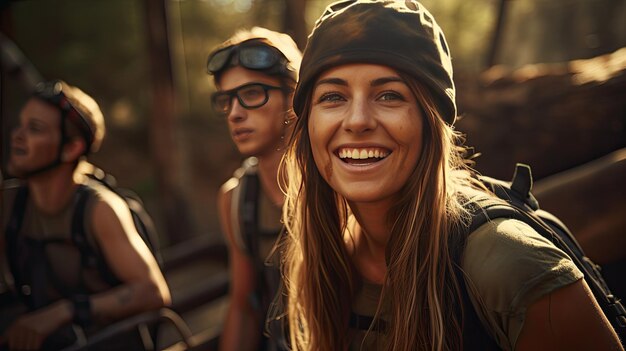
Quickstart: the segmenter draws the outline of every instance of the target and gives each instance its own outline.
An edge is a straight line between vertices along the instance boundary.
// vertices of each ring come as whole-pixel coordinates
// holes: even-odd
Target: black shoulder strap
[[[244,188],[242,190],[242,201],[240,206],[240,212],[242,227],[242,239],[248,250],[250,255],[254,260],[255,265],[260,260],[258,250],[258,204],[260,185],[260,181],[258,175],[255,173],[245,173],[242,178],[242,184]]]
[[[89,192],[85,185],[80,185],[77,190],[74,213],[72,218],[71,233],[71,239],[78,249],[80,253],[81,267],[85,267],[89,265],[89,260],[94,258],[95,254],[87,241],[85,230],[84,219],[85,209],[89,195]],[[79,287],[84,294],[86,291],[83,275],[79,274]]]
[[[480,319],[477,312],[472,303],[467,286],[461,270],[457,265],[456,270],[457,280],[459,284],[461,293],[462,303],[456,306],[456,312],[462,323],[462,339],[463,351],[490,351],[501,350],[493,337],[490,335]]]
[[[470,206],[469,210],[472,215],[472,222],[469,229],[470,233],[488,221],[499,218],[507,218],[514,219],[524,222],[567,254],[588,279],[586,280],[599,304],[621,339],[626,339],[626,310],[619,300],[611,293],[599,270],[598,266],[586,257],[581,247],[569,229],[554,216],[547,212],[541,210],[537,201],[530,191],[532,187],[532,178],[530,167],[526,165],[518,164],[512,181],[508,183],[481,176],[483,183],[487,186],[501,199],[507,203],[498,202],[488,198],[482,198],[474,199],[474,205]]]
[[[38,308],[48,304],[47,290],[46,285],[48,281],[52,283],[54,288],[60,293],[65,295],[67,291],[53,271],[49,269],[50,262],[43,248],[48,244],[56,240],[35,240],[27,238],[23,239],[25,244],[32,250],[36,250],[33,257],[29,259],[30,273],[26,273],[28,277],[22,276],[22,271],[18,266],[18,260],[20,259],[17,255],[21,252],[18,248],[19,237],[25,215],[28,196],[28,190],[27,186],[22,186],[17,191],[12,212],[9,221],[6,232],[7,253],[9,266],[16,286],[21,289],[22,284],[30,285],[30,293],[24,295],[21,290],[18,290],[18,294],[31,309]]]
[[[72,219],[71,236],[73,244],[78,248],[81,256],[81,267],[87,267],[96,266],[102,277],[107,283],[113,286],[117,285],[121,282],[110,270],[103,257],[92,247],[88,241],[86,233],[86,226],[85,213],[87,202],[90,196],[91,189],[85,185],[80,185],[77,191],[74,213]],[[84,278],[81,273],[79,280],[80,288],[86,291],[86,287],[84,282]]]
[[[17,269],[17,237],[21,229],[26,209],[26,204],[28,196],[28,186],[22,186],[18,188],[13,204],[11,215],[5,233],[6,250],[9,266],[15,282],[21,282],[22,280],[19,274],[19,269]]]

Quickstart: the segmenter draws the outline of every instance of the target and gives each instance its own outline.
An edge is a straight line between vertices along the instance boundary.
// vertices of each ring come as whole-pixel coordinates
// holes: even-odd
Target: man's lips
[[[27,154],[26,149],[19,147],[12,146],[11,149],[11,154],[19,156]]]
[[[235,138],[242,138],[252,134],[253,130],[254,129],[246,128],[237,128],[232,131],[232,136]]]

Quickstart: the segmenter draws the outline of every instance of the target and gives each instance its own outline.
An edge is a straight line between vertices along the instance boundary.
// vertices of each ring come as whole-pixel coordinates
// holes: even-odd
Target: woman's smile
[[[344,162],[353,165],[366,165],[376,163],[382,160],[387,157],[390,153],[390,151],[384,148],[376,147],[341,147],[334,153]]]
[[[388,199],[398,193],[417,164],[422,149],[422,133],[423,117],[418,103],[411,90],[395,70],[385,66],[366,64],[350,64],[331,69],[322,74],[315,84],[312,97],[312,105],[308,126],[313,156],[319,169],[329,169],[333,171],[324,173],[326,182],[339,194],[353,202],[374,202]]]

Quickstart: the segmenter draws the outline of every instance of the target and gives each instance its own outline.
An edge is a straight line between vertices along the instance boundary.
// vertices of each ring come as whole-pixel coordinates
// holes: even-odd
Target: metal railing
[[[210,303],[227,294],[229,285],[228,273],[224,271],[213,275],[208,279],[199,281],[173,295],[172,306],[131,316],[107,326],[89,337],[85,337],[80,328],[76,328],[78,337],[76,343],[62,351],[72,351],[87,350],[120,335],[137,329],[142,337],[147,350],[163,349],[172,350],[204,350],[216,348],[220,331],[219,328],[205,330],[194,335],[186,322],[180,315],[200,306]],[[218,261],[227,260],[226,247],[221,243],[212,243],[200,237],[167,249],[162,253],[164,261],[164,271],[181,268],[202,257],[210,257]],[[171,345],[157,345],[158,337],[159,330],[168,324],[173,327],[180,339]]]

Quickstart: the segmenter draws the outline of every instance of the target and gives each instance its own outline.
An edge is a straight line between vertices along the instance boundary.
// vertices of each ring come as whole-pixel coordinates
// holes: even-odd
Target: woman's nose
[[[347,116],[344,120],[343,125],[345,130],[354,133],[361,133],[373,130],[376,126],[376,120],[371,110],[368,106],[367,102],[365,98],[355,98],[352,102]]]

